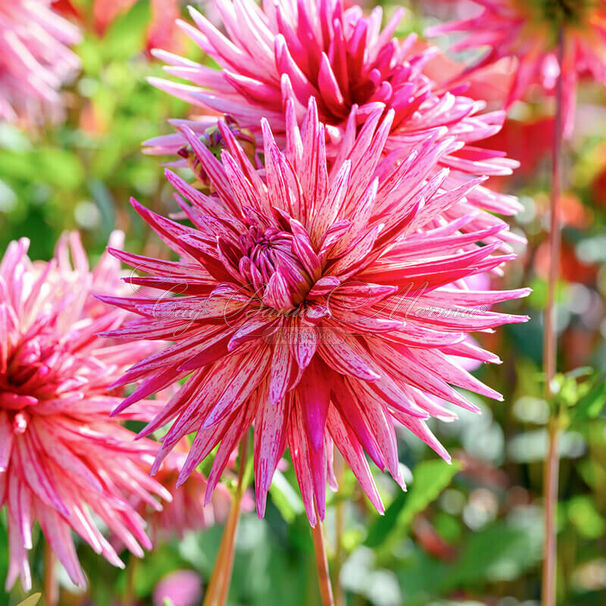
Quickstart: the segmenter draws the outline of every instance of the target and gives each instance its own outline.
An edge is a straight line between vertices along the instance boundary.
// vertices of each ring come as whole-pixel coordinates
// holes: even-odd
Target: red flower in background
[[[180,16],[180,0],[151,0],[152,12],[152,21],[149,28],[147,38],[147,46],[148,50],[159,47],[171,50],[180,50],[181,46],[179,39],[181,32],[175,23]]]
[[[178,41],[179,30],[175,24],[180,15],[181,0],[150,0],[151,10],[151,20],[147,34],[147,48],[150,49],[159,46],[173,50],[177,50],[181,47]],[[93,17],[95,29],[98,35],[102,35],[113,21],[121,14],[126,13],[138,0],[95,0],[93,7]]]
[[[93,16],[95,32],[99,35],[103,35],[110,24],[120,15],[127,12],[138,0],[94,0],[93,7]]]
[[[151,14],[151,19],[146,38],[147,50],[158,47],[174,50],[179,50],[181,45],[179,41],[180,31],[175,22],[179,17],[182,0],[150,0]],[[110,25],[120,16],[129,11],[138,0],[94,0],[92,7],[92,20],[95,33],[99,36],[103,36]],[[69,0],[53,0],[53,8],[60,13],[79,22],[82,26],[86,25],[87,20],[80,9]]]
[[[508,59],[502,60],[462,75],[465,66],[442,52],[437,52],[433,49],[434,55],[424,68],[424,74],[434,81],[439,89],[449,90],[455,87],[467,96],[475,100],[485,102],[489,109],[500,109],[505,106],[515,75],[515,62]],[[420,50],[428,48],[430,44],[420,41],[414,46]]]
[[[594,179],[591,186],[591,190],[593,199],[600,208],[604,211],[606,211],[606,165],[604,165],[598,173]]]
[[[553,142],[554,128],[554,118],[543,118],[527,122],[511,119],[505,121],[503,128],[500,132],[484,141],[486,147],[505,151],[509,157],[518,161],[521,166],[515,171],[515,176],[528,178],[534,176],[542,161],[549,157]]]
[[[69,18],[73,18],[77,20],[81,19],[81,13],[79,9],[69,0],[52,0],[52,3],[51,3],[53,10]]]

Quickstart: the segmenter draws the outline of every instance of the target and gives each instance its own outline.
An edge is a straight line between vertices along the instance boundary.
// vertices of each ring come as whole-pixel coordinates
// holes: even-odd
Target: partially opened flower
[[[77,28],[52,10],[50,0],[13,0],[0,3],[0,120],[16,121],[21,120],[28,125],[42,122],[46,119],[57,119],[63,114],[63,104],[59,88],[76,74],[80,65],[79,58],[68,48],[80,40],[80,36]]]
[[[392,37],[402,15],[399,10],[382,30],[382,9],[377,7],[366,17],[358,5],[345,10],[339,0],[288,0],[278,3],[264,2],[262,9],[252,0],[218,0],[217,5],[227,31],[225,36],[195,9],[190,10],[196,26],[180,21],[181,28],[220,66],[221,71],[160,50],[155,55],[169,63],[167,73],[189,80],[192,84],[181,84],[161,79],[151,79],[156,86],[195,105],[232,116],[242,128],[260,136],[262,118],[267,118],[279,146],[283,146],[286,127],[284,111],[286,100],[291,100],[299,123],[303,119],[309,97],[316,98],[320,120],[325,124],[329,142],[327,150],[330,158],[337,154],[349,120],[361,125],[380,103],[394,112],[389,138],[384,151],[405,154],[437,128],[442,137],[453,136],[461,143],[440,157],[440,165],[453,169],[448,179],[455,187],[473,176],[509,174],[516,165],[497,152],[475,147],[476,142],[497,132],[504,118],[503,111],[480,113],[485,104],[460,95],[461,90],[443,92],[423,72],[436,49],[414,50],[416,36],[412,35],[401,41]],[[518,210],[516,199],[479,187],[469,194],[468,203],[491,213],[481,212],[473,227],[502,224],[492,213],[511,215]],[[176,134],[148,140],[148,153],[176,153],[184,144],[183,136]],[[207,125],[190,121],[189,127],[202,134]],[[460,209],[453,206],[450,211],[460,216],[468,212],[469,206]],[[503,230],[499,237],[507,238],[512,235]]]
[[[550,93],[554,91],[560,70],[557,57],[559,36],[562,31],[564,48],[562,68],[566,133],[571,134],[574,120],[577,82],[580,75],[590,74],[592,78],[606,84],[606,2],[602,0],[472,0],[483,8],[477,16],[433,28],[432,33],[465,32],[466,36],[453,46],[455,50],[486,48],[486,52],[473,67],[479,68],[499,60],[504,57],[515,57],[519,62],[514,83],[509,94],[509,104],[523,97],[531,85],[538,84]]]
[[[104,523],[134,555],[142,556],[142,546],[150,547],[142,519],[128,503],[134,495],[158,508],[154,494],[170,499],[170,494],[144,472],[143,466],[153,458],[158,446],[152,441],[132,442],[133,434],[109,417],[108,412],[120,401],[119,393],[108,388],[130,363],[150,352],[150,347],[144,343],[117,344],[95,336],[99,331],[119,327],[125,314],[94,299],[91,292],[115,292],[119,283],[117,262],[106,254],[93,272],[89,272],[85,254],[76,235],[59,241],[55,258],[47,263],[31,263],[27,256],[27,239],[11,243],[0,264],[0,506],[6,507],[10,552],[7,587],[11,587],[19,575],[24,589],[32,587],[27,553],[32,547],[32,527],[38,522],[46,539],[75,584],[85,585],[85,578],[78,561],[72,536],[72,530],[112,564],[123,566],[118,556],[101,532],[99,522]],[[109,242],[120,245],[120,233]]]
[[[174,342],[131,368],[120,383],[143,381],[115,412],[177,380],[186,379],[182,387],[142,435],[170,423],[155,468],[184,435],[197,432],[178,482],[182,482],[217,445],[206,493],[209,499],[235,447],[254,424],[254,466],[258,515],[264,514],[266,497],[278,461],[288,446],[310,523],[324,517],[326,482],[332,482],[333,445],[338,448],[376,508],[383,509],[364,453],[401,483],[394,424],[403,424],[448,460],[448,455],[425,424],[430,416],[449,421],[456,417],[445,401],[476,411],[476,407],[450,385],[454,384],[495,399],[501,397],[453,362],[455,356],[494,362],[499,358],[465,341],[465,333],[526,319],[487,311],[486,305],[524,295],[525,291],[464,291],[454,284],[460,279],[495,268],[513,257],[493,255],[498,244],[477,247],[476,243],[502,228],[498,227],[462,234],[470,215],[446,223],[441,217],[445,210],[464,199],[476,182],[448,192],[442,188],[447,171],[435,174],[436,160],[456,142],[428,138],[401,164],[381,159],[395,112],[375,107],[357,136],[353,123],[345,132],[339,156],[327,170],[325,134],[312,97],[301,131],[297,126],[294,102],[287,101],[285,152],[279,150],[266,120],[262,122],[265,168],[257,173],[229,129],[220,125],[227,147],[219,162],[188,128],[183,131],[211,180],[215,194],[206,196],[167,170],[181,206],[193,224],[191,228],[159,216],[132,201],[138,212],[181,258],[179,262],[157,260],[117,251],[111,253],[150,276],[128,278],[129,282],[161,289],[159,297],[103,298],[141,316],[110,335],[128,340],[144,337]]]

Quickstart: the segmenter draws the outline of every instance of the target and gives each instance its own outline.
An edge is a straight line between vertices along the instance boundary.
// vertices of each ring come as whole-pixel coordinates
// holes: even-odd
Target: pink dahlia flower
[[[155,55],[169,63],[167,72],[190,81],[187,85],[160,79],[150,80],[158,87],[195,105],[231,115],[241,127],[261,136],[261,118],[267,118],[279,146],[283,146],[286,129],[284,110],[286,100],[292,101],[299,124],[303,118],[309,97],[316,98],[320,120],[326,125],[329,158],[336,156],[350,119],[361,125],[379,104],[395,111],[385,151],[405,155],[435,130],[443,137],[455,137],[459,143],[440,158],[440,166],[453,169],[448,179],[454,187],[477,175],[507,175],[518,165],[497,152],[478,148],[474,143],[498,132],[504,119],[503,111],[480,113],[485,104],[460,95],[461,89],[443,92],[423,72],[437,49],[415,50],[415,35],[400,41],[392,37],[402,14],[399,10],[382,30],[382,9],[378,7],[367,17],[358,5],[345,10],[340,0],[288,0],[278,3],[267,1],[260,9],[254,0],[218,0],[217,5],[226,30],[225,36],[195,9],[190,10],[196,26],[180,21],[180,27],[220,66],[220,71],[163,51],[157,51]],[[485,187],[477,187],[469,196],[465,208],[451,207],[450,213],[459,217],[468,213],[469,205],[488,211],[480,214],[473,227],[502,224],[492,213],[511,215],[520,209],[514,197],[494,193]],[[147,141],[149,153],[174,153],[185,143],[180,133]],[[206,125],[189,122],[188,127],[201,134]],[[510,232],[502,231],[501,238],[512,239]]]
[[[0,2],[0,120],[16,121],[21,120],[28,125],[42,122],[45,118],[56,119],[62,115],[63,105],[59,89],[76,74],[81,63],[69,47],[80,40],[78,29],[51,9],[51,0],[15,0]]]
[[[128,503],[133,494],[159,508],[153,494],[170,499],[170,494],[144,472],[143,466],[151,461],[158,447],[151,441],[133,443],[133,434],[110,418],[108,412],[122,399],[110,386],[130,364],[151,350],[145,343],[118,344],[95,336],[99,331],[119,327],[125,315],[94,299],[90,292],[113,292],[120,285],[117,262],[105,254],[93,272],[89,272],[85,254],[76,235],[60,239],[55,256],[49,263],[31,263],[27,256],[28,241],[24,239],[10,244],[0,265],[0,506],[6,507],[10,550],[10,563],[6,587],[12,586],[18,575],[25,590],[32,588],[27,552],[32,546],[32,527],[37,520],[45,537],[75,584],[85,585],[85,578],[79,564],[70,529],[114,565],[122,566],[121,560],[98,528],[99,519],[136,555],[142,556],[141,544],[149,549],[150,542],[144,531],[144,521]],[[120,233],[109,242],[120,245]]]
[[[275,467],[288,445],[309,520],[313,524],[324,516],[326,482],[334,480],[331,469],[333,445],[339,449],[375,507],[383,509],[365,454],[402,484],[393,424],[403,424],[448,460],[449,456],[426,425],[431,416],[450,421],[456,416],[443,400],[474,411],[476,407],[450,385],[457,385],[495,399],[501,397],[451,360],[456,356],[494,362],[499,358],[464,341],[466,333],[526,319],[485,310],[487,305],[524,295],[526,291],[464,291],[454,284],[463,278],[499,267],[513,255],[494,255],[497,244],[478,247],[476,242],[500,231],[500,226],[462,234],[470,215],[448,222],[437,220],[444,211],[464,198],[478,181],[450,191],[442,190],[446,170],[435,175],[436,160],[457,142],[427,138],[402,164],[381,160],[395,112],[374,108],[357,136],[353,120],[344,134],[340,154],[328,170],[324,130],[313,97],[301,129],[297,125],[295,103],[287,101],[285,152],[279,150],[266,120],[262,121],[265,168],[257,173],[229,129],[219,124],[227,146],[219,162],[187,127],[183,132],[209,176],[215,195],[204,195],[168,170],[167,175],[193,228],[166,219],[133,202],[135,209],[182,259],[178,262],[163,261],[112,250],[112,254],[150,276],[129,278],[129,282],[161,289],[159,297],[103,298],[142,317],[111,333],[119,339],[156,338],[174,342],[131,368],[121,382],[143,381],[115,412],[177,380],[186,379],[184,385],[141,435],[172,422],[154,468],[186,434],[197,433],[179,477],[180,484],[217,445],[205,495],[208,501],[234,449],[250,426],[254,425],[254,459],[257,511],[262,516]]]
[[[562,69],[563,83],[565,127],[568,134],[572,133],[575,110],[577,81],[580,75],[588,73],[593,79],[606,84],[606,0],[472,0],[484,9],[473,17],[433,28],[430,33],[434,35],[451,32],[464,32],[468,35],[453,46],[454,50],[485,48],[489,49],[473,68],[479,68],[495,62],[505,57],[515,57],[518,61],[516,76],[509,95],[509,104],[523,97],[531,85],[537,84],[550,93],[554,92],[560,69],[557,58],[558,32],[563,31],[564,49]]]
[[[187,570],[183,569],[172,572],[167,575],[158,582],[153,591],[153,606],[164,606],[168,603],[174,606],[194,606],[201,603],[203,596],[202,580],[199,574],[191,570]]]

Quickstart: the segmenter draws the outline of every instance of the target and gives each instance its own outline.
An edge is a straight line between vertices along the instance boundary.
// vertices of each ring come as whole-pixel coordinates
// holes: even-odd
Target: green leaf
[[[100,237],[106,241],[113,228],[115,221],[115,202],[112,197],[111,193],[104,183],[97,179],[91,179],[88,184],[93,199],[100,211],[102,220],[101,231]]]
[[[523,572],[533,566],[541,557],[541,534],[540,517],[527,526],[509,521],[499,521],[473,534],[453,565],[447,568],[447,573],[441,581],[442,588],[446,592],[459,588],[472,586],[480,587],[488,582],[512,580],[519,577]]]
[[[0,177],[9,180],[18,179],[27,181],[33,177],[33,154],[26,151],[15,152],[0,150]]]
[[[584,421],[597,418],[606,403],[606,381],[602,377],[596,383],[584,396],[580,398],[576,405],[571,412],[571,426],[578,425]]]
[[[28,597],[17,605],[18,606],[36,606],[38,603],[41,597],[41,593],[35,593]]]
[[[567,504],[567,509],[568,517],[579,533],[585,538],[594,540],[602,537],[606,528],[606,523],[604,519],[597,510],[595,505],[589,496],[584,495],[580,495],[572,498]]]
[[[144,46],[144,41],[151,15],[150,10],[150,6],[148,1],[140,1],[135,3],[131,9],[125,14],[120,16],[110,25],[103,41],[103,53],[107,59],[120,60],[126,60],[137,54]]]
[[[34,164],[31,168],[36,174],[37,178],[42,180],[52,186],[65,190],[74,190],[82,184],[84,180],[84,170],[77,156],[68,150],[64,150],[49,146],[37,149],[35,155]]]
[[[370,528],[365,544],[370,547],[377,547],[382,544],[391,536],[400,536],[407,528],[416,514],[424,510],[450,483],[453,476],[461,469],[461,465],[457,462],[450,464],[437,460],[423,462],[416,466],[413,472],[414,479],[408,492],[401,492],[387,509],[384,516],[378,518]]]

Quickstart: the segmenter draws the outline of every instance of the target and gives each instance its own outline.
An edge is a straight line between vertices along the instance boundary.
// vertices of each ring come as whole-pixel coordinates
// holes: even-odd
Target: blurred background
[[[428,447],[402,431],[399,456],[408,469],[409,492],[402,494],[393,482],[377,472],[377,480],[388,512],[379,517],[346,471],[341,492],[333,497],[326,525],[331,568],[340,576],[345,603],[355,606],[445,606],[451,604],[502,606],[538,606],[542,533],[541,508],[541,468],[546,449],[547,405],[540,380],[543,307],[545,303],[547,266],[546,235],[552,129],[550,100],[538,99],[514,106],[503,131],[485,145],[504,150],[523,165],[514,175],[491,186],[519,196],[524,206],[514,225],[529,241],[498,286],[509,288],[532,286],[532,296],[503,309],[532,316],[530,324],[507,326],[484,338],[503,360],[503,365],[479,370],[482,378],[506,396],[503,404],[477,400],[483,415],[462,414],[458,422],[433,427],[457,462],[447,467]],[[113,228],[125,230],[127,250],[161,257],[166,251],[127,203],[131,195],[164,215],[174,211],[171,190],[164,181],[160,158],[141,154],[142,140],[173,131],[166,120],[189,115],[189,106],[150,86],[145,78],[163,73],[160,65],[148,54],[151,47],[160,46],[199,60],[201,54],[173,27],[173,18],[185,13],[185,2],[138,0],[59,0],[54,7],[80,26],[84,39],[75,49],[82,62],[81,74],[65,91],[67,110],[64,122],[28,130],[0,123],[0,251],[14,238],[29,236],[32,259],[48,259],[62,230],[79,229],[93,261],[101,253]],[[564,223],[558,318],[560,337],[561,398],[570,408],[570,425],[561,442],[561,486],[558,510],[559,542],[558,579],[562,605],[606,605],[606,418],[601,413],[606,395],[603,373],[606,363],[604,295],[606,291],[606,95],[600,87],[582,83],[575,138],[566,147],[567,182],[563,201]],[[311,537],[292,471],[287,466],[274,483],[265,520],[259,521],[254,513],[244,514],[238,536],[235,567],[229,603],[240,606],[315,606],[319,603]],[[79,555],[91,582],[88,592],[63,593],[62,605],[161,604],[167,595],[175,606],[197,605],[210,574],[222,532],[221,526],[162,542],[141,561],[128,560],[126,571],[116,570],[83,545]],[[467,10],[466,2],[411,0],[398,34],[417,31]],[[8,548],[4,517],[0,517],[0,579],[6,576]],[[42,545],[37,545],[32,554],[33,571],[39,586],[42,573]],[[25,597],[18,586],[10,594],[0,593],[0,604],[15,604]],[[495,76],[494,89],[477,93],[490,95],[489,105],[499,103],[500,81]],[[212,5],[192,2],[213,20]],[[339,527],[344,539],[338,547],[334,539]],[[388,15],[397,5],[383,3]],[[68,577],[62,574],[62,585],[70,589]]]

